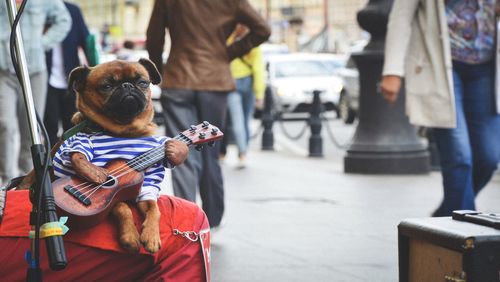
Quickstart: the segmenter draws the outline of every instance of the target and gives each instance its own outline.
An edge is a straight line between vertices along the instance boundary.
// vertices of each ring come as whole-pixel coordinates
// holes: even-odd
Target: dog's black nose
[[[124,84],[123,82],[121,86],[123,89],[127,89],[129,90],[134,88],[134,85],[132,83],[128,82],[124,82]]]

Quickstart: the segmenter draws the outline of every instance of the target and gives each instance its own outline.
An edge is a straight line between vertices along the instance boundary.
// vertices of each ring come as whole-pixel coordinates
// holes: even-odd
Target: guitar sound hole
[[[111,188],[115,186],[116,184],[116,178],[113,176],[108,176],[107,180],[106,181],[102,186],[102,188]]]

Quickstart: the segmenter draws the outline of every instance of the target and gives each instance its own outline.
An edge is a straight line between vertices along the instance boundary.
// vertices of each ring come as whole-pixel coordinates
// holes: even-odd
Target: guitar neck
[[[143,171],[155,164],[161,161],[165,158],[165,148],[163,145],[152,149],[128,161],[127,160],[127,165],[132,168],[138,171]],[[192,144],[192,141],[183,134],[182,133],[172,138],[183,142],[188,146]]]

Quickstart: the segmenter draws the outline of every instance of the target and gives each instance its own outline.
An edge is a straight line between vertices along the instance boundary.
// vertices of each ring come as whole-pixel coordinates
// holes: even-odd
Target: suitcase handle
[[[469,210],[457,210],[453,212],[452,216],[453,220],[455,220],[473,223],[485,226],[492,227],[500,231],[500,215],[491,213],[492,214],[487,214],[475,211]]]

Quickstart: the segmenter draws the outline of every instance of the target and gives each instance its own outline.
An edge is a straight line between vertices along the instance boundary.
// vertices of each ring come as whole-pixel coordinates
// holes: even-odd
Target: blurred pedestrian
[[[32,164],[30,149],[30,133],[21,87],[15,74],[11,59],[9,45],[10,27],[5,0],[0,2],[0,139],[0,178],[3,183],[16,176],[16,172],[23,174],[31,170]],[[47,83],[47,71],[45,59],[45,51],[49,50],[63,40],[71,26],[71,17],[61,0],[29,0],[26,5],[19,25],[21,30],[35,107],[38,114],[43,115],[45,110]],[[19,155],[15,152],[20,140],[20,150]],[[50,26],[45,26],[46,22],[50,22]],[[16,1],[18,5],[22,1]],[[17,171],[18,166],[20,171]]]
[[[111,35],[111,27],[108,23],[104,23],[100,31],[100,34],[101,38],[100,43],[102,51],[106,53],[111,51],[112,50]]]
[[[46,52],[46,58],[48,73],[48,87],[44,123],[49,136],[50,143],[54,145],[58,140],[59,122],[62,122],[62,128],[65,131],[72,127],[71,118],[76,111],[75,103],[76,99],[75,94],[71,91],[68,92],[68,84],[67,82],[69,73],[75,68],[82,64],[79,57],[79,47],[86,56],[90,51],[88,42],[89,32],[79,7],[68,2],[63,2],[69,12],[72,20],[71,28],[64,40],[60,43],[55,45],[50,51]]]
[[[389,20],[385,54],[385,62],[381,87],[385,99],[391,103],[396,101],[401,85],[401,77],[405,77],[407,115],[413,124],[434,128],[435,138],[440,156],[444,190],[444,200],[432,216],[449,216],[453,210],[464,209],[475,210],[475,197],[490,180],[500,159],[500,121],[499,108],[495,108],[495,29],[496,25],[495,0],[466,1],[462,0],[435,1],[431,0],[395,0]]]
[[[134,58],[134,52],[135,44],[133,41],[129,40],[125,40],[122,45],[122,48],[119,49],[116,54],[117,55],[117,59],[122,60],[129,61],[133,61],[133,60],[137,61],[141,58]]]
[[[150,58],[163,73],[163,92],[161,98],[166,126],[166,134],[173,136],[193,124],[206,120],[223,129],[227,108],[227,94],[235,88],[229,66],[230,61],[247,53],[254,47],[265,41],[270,36],[270,31],[265,21],[250,5],[246,0],[214,0],[208,1],[186,0],[179,1],[171,0],[156,0],[147,32],[147,39],[146,43]],[[172,171],[174,195],[195,202],[197,186],[199,188],[203,209],[208,217],[211,227],[219,226],[224,210],[224,196],[222,172],[218,162],[219,145],[217,142],[214,148],[206,149],[199,153],[195,152],[191,153],[183,166],[178,167]],[[242,23],[250,29],[249,33],[242,39],[226,47],[227,40],[237,23]],[[162,69],[162,53],[164,48],[166,28],[168,28],[172,44],[166,67]]]
[[[261,48],[257,46],[248,53],[238,58],[235,58],[231,63],[231,72],[236,84],[236,90],[229,93],[228,98],[228,108],[232,131],[238,150],[238,163],[237,168],[244,168],[246,165],[246,159],[247,151],[251,135],[250,127],[250,123],[256,104],[258,108],[262,108],[265,88],[265,70]],[[249,32],[248,28],[241,24],[238,24],[235,30],[228,40],[230,44],[243,38]],[[224,159],[225,151],[223,148],[221,156]],[[228,143],[224,142],[221,146]]]

